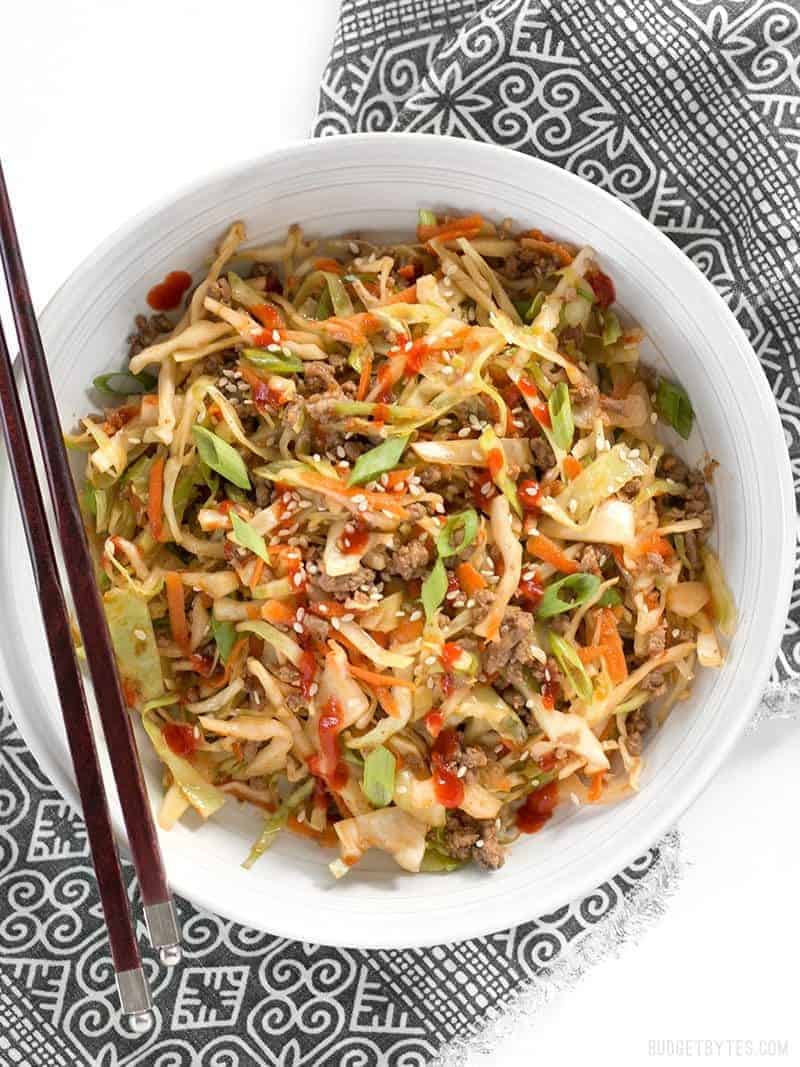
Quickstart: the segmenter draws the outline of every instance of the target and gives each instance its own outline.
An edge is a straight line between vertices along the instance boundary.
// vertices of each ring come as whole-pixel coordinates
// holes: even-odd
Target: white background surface
[[[152,200],[210,170],[307,135],[314,113],[318,83],[332,38],[338,6],[336,0],[239,0],[235,5],[199,0],[43,0],[4,7],[3,62],[0,66],[0,148],[16,212],[35,300],[41,306],[80,260],[113,229]],[[722,772],[681,823],[687,869],[665,917],[617,959],[596,966],[575,990],[559,998],[536,1017],[534,1027],[513,1026],[489,1057],[476,1056],[472,1062],[490,1067],[534,1063],[612,1063],[619,1067],[698,1060],[715,1063],[800,1063],[800,1019],[798,971],[800,880],[798,817],[800,727],[780,721],[744,738]],[[655,1055],[650,1042],[687,1040],[752,1041],[754,1054],[732,1044],[710,1054],[696,1047],[671,1055]],[[761,1040],[790,1043],[788,1055],[758,1056]]]

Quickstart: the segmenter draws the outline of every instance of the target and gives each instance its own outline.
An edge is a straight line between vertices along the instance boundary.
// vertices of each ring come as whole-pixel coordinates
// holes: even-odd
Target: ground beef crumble
[[[497,828],[494,820],[477,820],[459,810],[450,810],[447,815],[447,820],[443,834],[443,850],[454,859],[464,861],[471,859],[486,869],[495,870],[502,866],[505,861],[505,852],[497,838]]]

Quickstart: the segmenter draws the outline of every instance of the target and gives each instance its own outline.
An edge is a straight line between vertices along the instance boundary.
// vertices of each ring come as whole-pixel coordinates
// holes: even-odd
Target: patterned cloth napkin
[[[666,232],[703,269],[729,302],[763,362],[782,417],[795,469],[800,461],[798,247],[800,120],[800,12],[777,0],[346,0],[322,88],[315,133],[400,129],[452,134],[497,142],[554,161],[622,197]],[[355,952],[287,941],[245,928],[179,901],[186,961],[173,972],[146,961],[157,1005],[157,1026],[146,1036],[133,1035],[119,1020],[111,966],[82,823],[46,780],[4,710],[0,709],[0,1066],[65,1067],[148,1065],[363,1067],[461,1063],[468,1045],[490,1046],[492,1028],[532,1014],[553,992],[569,987],[593,961],[616,950],[660,914],[679,873],[679,837],[674,831],[632,866],[589,895],[541,919],[490,937],[425,951]],[[800,597],[797,593],[762,713],[789,713],[800,701]]]

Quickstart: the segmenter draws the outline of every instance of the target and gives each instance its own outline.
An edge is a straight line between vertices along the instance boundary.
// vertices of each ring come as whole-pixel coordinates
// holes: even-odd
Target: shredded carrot
[[[270,601],[262,606],[260,610],[260,615],[263,620],[276,624],[289,625],[294,621],[295,613],[295,609],[279,601]]]
[[[335,340],[352,345],[365,343],[368,335],[379,331],[383,325],[382,321],[376,316],[368,312],[362,312],[349,317],[332,317],[324,320],[318,325]]]
[[[631,554],[635,556],[640,556],[652,553],[659,555],[665,559],[673,555],[673,550],[671,544],[662,536],[654,532],[639,539],[633,547]]]
[[[404,644],[416,639],[423,633],[424,625],[422,618],[414,621],[407,620],[401,623],[393,632],[393,637],[396,644]]]
[[[165,581],[170,625],[173,638],[177,645],[188,654],[189,650],[189,631],[184,602],[184,587],[180,575],[175,572],[168,572],[165,576]]]
[[[251,591],[255,589],[261,580],[264,568],[264,560],[257,556],[253,567],[249,584]]]
[[[469,595],[473,594],[485,588],[487,584],[486,580],[474,566],[467,562],[458,565],[456,569],[456,575],[459,583],[463,591]]]
[[[410,282],[414,281],[417,275],[416,267],[412,264],[406,264],[398,269],[397,272],[399,276]]]
[[[314,261],[313,266],[315,270],[340,275],[344,274],[344,268],[339,262],[331,258],[321,258]]]
[[[372,354],[368,352],[362,356],[362,366],[356,396],[356,400],[361,401],[366,397],[368,390],[371,377],[373,362]]]
[[[253,314],[266,329],[266,331],[281,330],[285,325],[281,313],[272,305],[266,303],[250,308]],[[271,335],[266,339],[266,343],[270,343],[273,339]]]
[[[395,686],[415,690],[416,686],[411,682],[404,679],[400,679],[390,675],[386,675],[363,668],[354,666],[351,663],[349,670],[351,674],[373,686],[380,687],[391,687]]]
[[[526,547],[530,554],[550,564],[563,573],[568,574],[576,573],[579,569],[578,563],[566,556],[562,550],[551,540],[539,532],[529,537]]]
[[[302,483],[305,488],[315,491],[334,493],[350,500],[354,496],[359,495],[364,498],[370,507],[377,510],[385,510],[400,518],[408,518],[408,513],[405,508],[386,494],[366,490],[360,487],[349,487],[337,480],[314,472],[303,472]]]
[[[564,472],[570,481],[578,477],[583,471],[583,465],[574,457],[570,455],[565,457],[563,464]]]
[[[404,469],[396,469],[381,476],[382,480],[385,476],[385,487],[389,490],[393,490],[407,481],[410,476],[414,474],[416,468],[413,467]]]
[[[233,674],[239,667],[248,654],[250,642],[246,635],[238,640],[233,646],[223,669],[219,674],[208,680],[208,685],[214,689],[218,689],[222,688],[228,684]]]
[[[399,715],[399,709],[396,701],[390,690],[384,687],[379,687],[375,689],[375,694],[384,711],[391,717],[396,719]]]
[[[290,815],[287,824],[287,828],[292,832],[300,836],[307,837],[315,841],[322,847],[327,847],[331,848],[338,846],[338,837],[334,829],[332,824],[328,823],[323,831],[318,831],[305,821],[301,823],[294,815]]]
[[[434,238],[439,238],[445,242],[460,237],[472,238],[478,235],[483,227],[484,221],[480,214],[473,215],[460,218],[451,219],[443,223],[434,225],[422,225],[417,227],[417,237],[420,242],[427,242]]]
[[[549,237],[537,229],[533,229],[522,235],[531,242],[531,246],[536,250],[554,255],[559,261],[562,267],[570,264],[574,257],[572,253],[566,246],[555,240]]]
[[[580,649],[579,654],[582,662],[587,663],[601,657],[605,659],[609,674],[613,683],[618,685],[628,677],[628,670],[621,638],[617,626],[615,615],[611,609],[603,609],[599,614],[596,644]]]
[[[165,461],[163,456],[157,456],[150,468],[147,511],[151,533],[156,542],[161,542],[163,538],[163,507],[164,473]]]
[[[603,790],[605,782],[606,771],[599,771],[592,776],[589,790],[587,794],[587,799],[589,803],[595,803],[599,800]]]
[[[386,299],[382,304],[389,305],[399,303],[416,303],[418,300],[416,285],[412,285],[400,291],[389,294]]]

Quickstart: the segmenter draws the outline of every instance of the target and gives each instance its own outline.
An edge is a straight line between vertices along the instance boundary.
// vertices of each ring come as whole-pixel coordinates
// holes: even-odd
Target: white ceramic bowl
[[[768,677],[786,614],[792,569],[794,507],[786,446],[774,402],[753,352],[726,305],[692,263],[638,214],[592,185],[544,162],[481,144],[429,136],[380,134],[340,137],[296,145],[199,183],[141,215],[100,247],[57,293],[42,315],[42,329],[65,425],[87,410],[86,385],[99,373],[122,365],[130,325],[149,287],[174,268],[198,270],[231,220],[244,218],[251,240],[276,238],[297,220],[312,234],[337,234],[355,229],[412,232],[418,206],[482,212],[594,246],[615,282],[620,303],[646,330],[653,343],[648,356],[686,386],[697,414],[697,427],[683,454],[697,462],[707,451],[721,463],[713,482],[717,547],[740,610],[740,624],[723,670],[701,672],[692,694],[647,746],[647,765],[639,795],[617,806],[580,811],[567,806],[537,835],[521,839],[502,870],[490,875],[471,868],[447,875],[407,875],[373,852],[341,882],[333,882],[326,865],[331,853],[287,833],[250,873],[239,867],[261,822],[255,810],[231,803],[211,822],[161,835],[171,885],[194,902],[254,927],[312,942],[365,947],[416,946],[462,939],[530,920],[590,890],[651,846],[693,800],[719,767],[755,706]],[[16,503],[5,463],[0,472],[0,570],[5,595],[1,685],[18,724],[49,777],[68,799],[77,801]],[[145,739],[141,747],[148,784],[155,800],[160,794],[158,763]],[[115,808],[117,833],[124,840],[119,808]]]

